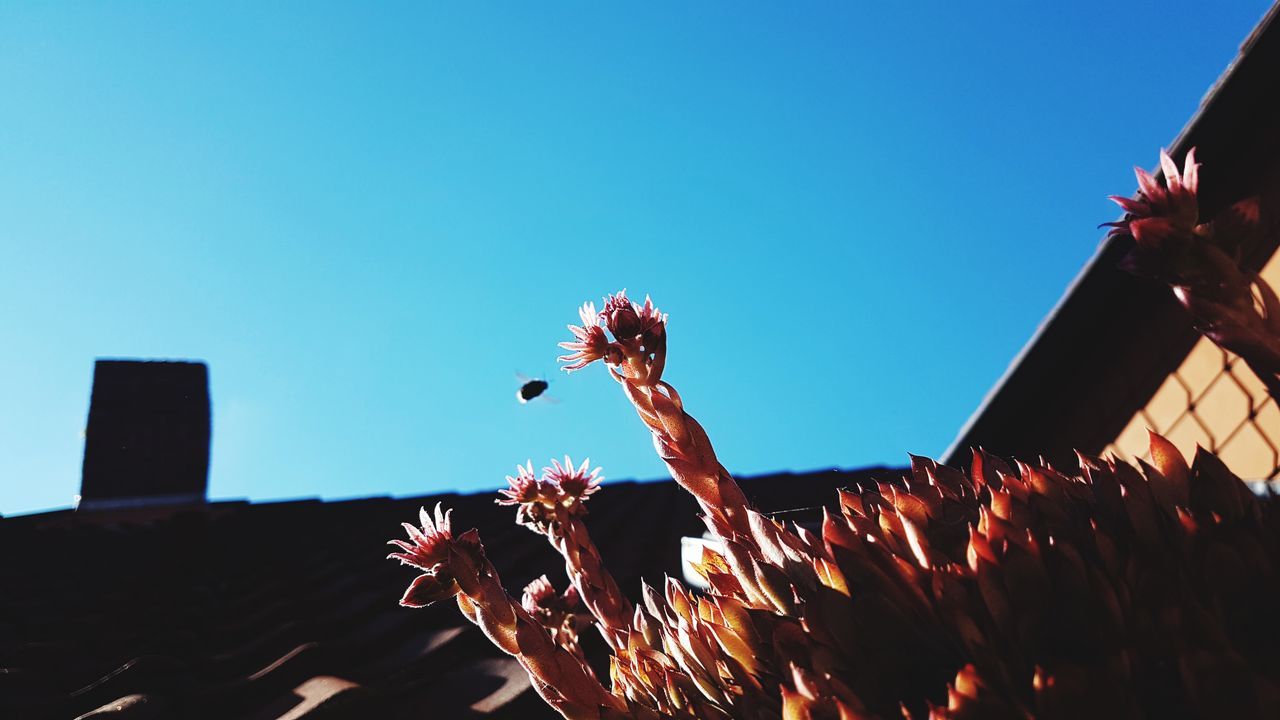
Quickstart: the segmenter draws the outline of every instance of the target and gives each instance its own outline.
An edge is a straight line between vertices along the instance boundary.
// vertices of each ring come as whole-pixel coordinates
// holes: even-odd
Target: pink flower
[[[1162,150],[1160,160],[1165,182],[1163,186],[1149,173],[1141,168],[1135,168],[1139,189],[1137,198],[1108,196],[1128,213],[1124,220],[1103,224],[1112,227],[1109,235],[1124,234],[1131,235],[1139,243],[1155,244],[1174,234],[1188,234],[1194,231],[1199,217],[1197,197],[1199,164],[1195,162],[1195,148],[1187,152],[1182,173],[1168,154]]]
[[[648,331],[661,324],[665,323],[667,315],[659,312],[654,306],[650,297],[646,295],[644,304],[640,305],[632,303],[640,319],[642,332]]]
[[[659,312],[654,306],[650,297],[646,295],[644,306],[636,306],[641,325],[641,341],[647,352],[654,352],[658,350],[659,340],[665,339],[665,324],[667,320],[667,315]]]
[[[588,474],[587,470],[590,463],[589,458],[583,461],[582,466],[575,467],[570,457],[566,455],[562,466],[558,460],[552,459],[552,466],[543,468],[542,480],[549,485],[556,487],[569,499],[580,499],[584,500],[598,489],[600,483],[604,478],[600,476],[601,468],[597,467]]]
[[[567,372],[580,369],[605,356],[609,346],[609,342],[602,327],[600,326],[594,303],[586,302],[579,310],[582,326],[568,325],[569,330],[575,335],[575,341],[559,343],[559,346],[573,352],[556,358],[560,361],[573,363],[562,368]]]
[[[618,342],[623,343],[640,337],[643,343],[647,339],[664,333],[667,316],[655,308],[650,297],[646,296],[643,306],[628,299],[625,289],[607,298],[604,310],[600,311],[600,317]]]
[[[498,491],[503,497],[495,501],[501,505],[522,505],[539,502],[548,499],[548,495],[554,495],[554,489],[550,492],[544,481],[537,478],[534,474],[531,459],[525,466],[517,465],[517,477],[506,476],[509,487]]]
[[[459,588],[457,583],[451,576],[427,573],[420,575],[413,580],[399,602],[401,606],[413,608],[425,607],[439,601],[451,598],[458,594]]]
[[[433,574],[448,560],[449,551],[453,538],[451,528],[451,510],[443,512],[439,502],[435,508],[435,520],[424,508],[420,508],[421,529],[409,523],[402,523],[410,538],[409,542],[394,539],[387,542],[400,548],[402,552],[391,553],[387,558],[398,559],[403,564],[411,565]]]
[[[529,612],[536,615],[541,611],[552,611],[567,612],[572,610],[578,603],[579,598],[575,587],[571,584],[562,595],[557,594],[545,573],[524,588],[522,599],[522,606]]]
[[[600,316],[609,330],[618,341],[624,341],[635,337],[640,334],[643,329],[639,313],[639,307],[627,298],[625,289],[616,294],[608,297]]]
[[[614,367],[630,361],[637,362],[643,357],[646,364],[657,354],[664,352],[666,315],[657,311],[648,295],[643,305],[628,300],[625,289],[605,298],[604,309],[596,315],[593,303],[585,303],[579,311],[584,326],[569,326],[575,337],[575,341],[560,343],[560,347],[574,351],[557,359],[573,364],[564,367],[564,371],[575,371],[601,358]],[[611,343],[605,332],[606,327],[614,339]]]

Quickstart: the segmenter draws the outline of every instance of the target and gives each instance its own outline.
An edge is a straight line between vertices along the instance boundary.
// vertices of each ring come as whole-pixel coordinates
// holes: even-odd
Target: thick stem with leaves
[[[500,492],[499,504],[517,506],[517,522],[544,536],[565,560],[566,573],[584,604],[596,619],[601,633],[614,649],[625,646],[627,635],[631,629],[632,605],[622,593],[605,564],[584,523],[587,499],[596,490],[601,479],[599,467],[588,473],[589,459],[577,468],[567,456],[563,465],[556,459],[536,478],[531,465],[517,466],[517,475],[507,477],[508,487]]]
[[[575,352],[560,358],[571,363],[565,370],[575,370],[597,359],[603,359],[652,434],[655,449],[677,483],[693,495],[707,515],[708,522],[717,533],[727,536],[734,533],[751,535],[747,500],[737,483],[718,460],[705,430],[684,408],[681,397],[672,386],[662,380],[667,348],[666,315],[658,312],[647,297],[643,306],[630,301],[623,291],[608,298],[602,311],[597,315],[589,302],[580,310],[583,326],[569,326],[576,339],[560,345]],[[605,334],[606,328],[613,337],[611,342]]]
[[[402,550],[389,556],[423,571],[411,584],[400,601],[404,607],[421,607],[455,597],[462,613],[482,630],[496,646],[517,659],[527,672],[537,692],[566,718],[587,720],[622,717],[627,704],[604,688],[579,658],[555,642],[545,627],[506,593],[496,571],[486,556],[477,531],[472,529],[455,538],[452,533],[450,513],[445,513],[437,506],[434,518],[424,510],[420,514],[421,527],[404,524],[410,539],[390,541]]]
[[[1270,218],[1264,217],[1265,203],[1258,197],[1249,197],[1221,211],[1212,220],[1200,223],[1198,200],[1199,166],[1191,149],[1181,171],[1167,153],[1160,153],[1164,184],[1143,169],[1135,167],[1139,188],[1136,198],[1110,197],[1126,211],[1125,219],[1112,223],[1111,235],[1131,236],[1135,246],[1120,265],[1134,274],[1152,278],[1169,285],[1176,299],[1187,309],[1196,330],[1222,348],[1240,357],[1265,385],[1273,399],[1280,403],[1280,302],[1268,282],[1242,264],[1243,256],[1273,230]]]
[[[569,597],[557,598],[547,582],[534,583],[523,608],[506,595],[473,530],[454,540],[446,515],[426,516],[391,556],[422,570],[400,602],[414,607],[451,598],[498,646],[519,659],[543,697],[566,717],[650,720],[907,717],[932,719],[1121,716],[1280,717],[1280,671],[1274,655],[1280,623],[1266,601],[1280,594],[1280,522],[1273,498],[1258,498],[1214,456],[1202,450],[1190,466],[1167,440],[1151,436],[1151,464],[1131,465],[1081,456],[1078,474],[1002,460],[978,451],[967,474],[917,457],[901,481],[864,483],[839,493],[839,509],[825,513],[820,533],[782,524],[751,509],[672,388],[660,379],[665,358],[665,316],[615,295],[599,317],[588,304],[566,359],[573,369],[604,358],[634,404],[677,479],[696,496],[721,544],[705,550],[697,568],[709,590],[697,595],[669,578],[659,590],[647,586],[628,623],[623,598],[585,532],[583,499],[594,490],[599,477],[569,463],[536,479],[530,465],[513,479],[503,502],[520,506],[517,518],[546,535],[564,558],[571,577],[604,628],[613,628],[609,691],[602,687],[577,650]],[[1247,305],[1239,288],[1191,282],[1210,273],[1177,266],[1181,286],[1243,313]],[[1148,211],[1164,207],[1164,224],[1192,222],[1184,193],[1171,200],[1152,191]],[[1280,318],[1275,299],[1263,293],[1261,319]],[[1161,224],[1134,222],[1133,233],[1150,239]],[[1267,347],[1241,356],[1267,370]],[[1246,315],[1223,327],[1251,328]]]

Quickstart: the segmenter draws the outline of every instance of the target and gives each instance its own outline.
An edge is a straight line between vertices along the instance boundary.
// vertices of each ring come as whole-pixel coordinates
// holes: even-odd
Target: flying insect
[[[545,379],[535,378],[528,378],[520,376],[523,383],[517,391],[516,396],[517,399],[522,405],[538,397],[547,390],[549,384]]]

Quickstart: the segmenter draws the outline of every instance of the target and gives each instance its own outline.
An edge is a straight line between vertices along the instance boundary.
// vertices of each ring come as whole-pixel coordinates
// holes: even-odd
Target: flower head
[[[545,480],[545,476],[540,479],[534,474],[532,462],[528,461],[525,465],[517,465],[517,473],[516,477],[506,476],[509,487],[499,490],[500,497],[495,501],[501,505],[517,506],[516,522],[542,534],[550,532],[557,522],[560,501],[562,493],[558,486]]]
[[[563,466],[558,460],[552,459],[552,466],[543,468],[542,481],[548,485],[558,488],[564,497],[564,501],[584,500],[597,490],[603,478],[600,474],[601,468],[597,467],[589,473],[587,472],[590,462],[589,458],[576,468],[570,457],[566,454]]]
[[[663,333],[667,315],[659,312],[654,306],[650,297],[646,297],[643,305],[628,299],[625,289],[607,298],[604,308],[599,315],[601,319],[617,341],[624,342],[637,338],[643,338]]]
[[[1160,159],[1164,180],[1164,186],[1143,168],[1134,168],[1140,189],[1137,198],[1108,196],[1127,213],[1125,220],[1103,224],[1112,227],[1109,235],[1128,234],[1140,243],[1156,243],[1172,234],[1193,232],[1197,224],[1199,213],[1197,198],[1199,164],[1195,162],[1195,148],[1188,151],[1181,173],[1169,154],[1162,150]]]
[[[399,602],[401,606],[413,608],[421,608],[455,596],[459,591],[459,585],[453,577],[446,574],[440,574],[424,573],[415,578],[405,592]]]
[[[640,318],[642,329],[642,335],[646,337],[665,332],[665,324],[668,318],[667,314],[659,312],[653,304],[651,298],[646,294],[644,305],[636,307]]]
[[[557,593],[545,574],[525,586],[522,597],[522,606],[532,614],[538,615],[547,612],[568,612],[573,610],[579,602],[579,597],[575,587],[571,584],[562,595]]]
[[[548,488],[545,482],[537,477],[534,473],[531,460],[524,465],[517,465],[517,477],[506,476],[509,487],[498,491],[501,496],[496,502],[501,505],[522,505],[541,502],[554,498],[554,489]]]
[[[600,314],[601,318],[610,332],[619,341],[624,341],[638,336],[643,329],[638,305],[628,299],[625,289],[607,298],[604,307]]]
[[[570,350],[570,354],[559,356],[559,361],[571,363],[563,368],[567,373],[579,369],[601,358],[611,366],[630,364],[638,367],[649,363],[665,351],[665,324],[668,317],[657,310],[647,295],[643,306],[628,299],[625,290],[606,297],[603,310],[596,314],[594,303],[587,302],[578,310],[583,326],[570,325],[569,329],[575,336],[574,341],[559,343],[560,347]],[[612,336],[612,342],[605,332],[606,328]]]
[[[455,543],[451,527],[451,511],[443,511],[439,502],[434,509],[434,518],[424,508],[420,508],[420,528],[408,523],[402,523],[411,541],[391,540],[387,542],[400,548],[402,552],[391,553],[388,557],[423,570],[423,574],[414,579],[400,601],[400,605],[408,607],[422,607],[456,595],[459,587],[449,568],[449,557]]]
[[[592,302],[586,302],[579,310],[582,326],[568,325],[568,329],[575,335],[575,341],[558,343],[560,347],[573,352],[556,358],[560,361],[572,363],[562,368],[567,372],[578,370],[599,359],[605,357],[610,344]]]
[[[409,523],[402,523],[411,541],[394,539],[387,542],[400,548],[402,552],[389,553],[388,558],[397,559],[403,564],[411,565],[430,573],[436,571],[443,563],[447,562],[450,545],[453,539],[451,527],[451,510],[443,512],[439,502],[434,509],[434,519],[424,508],[420,508],[421,529]]]

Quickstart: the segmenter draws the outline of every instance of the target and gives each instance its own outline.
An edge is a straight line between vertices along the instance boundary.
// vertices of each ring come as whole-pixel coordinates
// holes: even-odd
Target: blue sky
[[[194,358],[209,362],[214,410],[212,497],[340,497],[496,488],[517,461],[587,453],[614,479],[664,476],[641,423],[599,365],[565,378],[553,360],[580,303],[621,288],[652,296],[671,317],[668,374],[734,473],[904,462],[907,453],[940,454],[1097,245],[1096,224],[1117,214],[1104,195],[1133,189],[1132,164],[1153,165],[1269,4],[1265,3],[936,3],[694,4],[326,4],[4,3],[0,18],[0,514],[68,505],[77,490],[93,363],[96,357]],[[515,373],[550,374],[557,404],[517,405]]]

